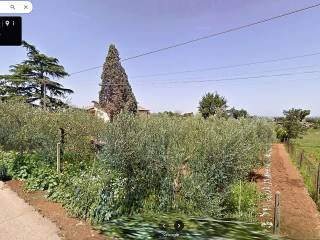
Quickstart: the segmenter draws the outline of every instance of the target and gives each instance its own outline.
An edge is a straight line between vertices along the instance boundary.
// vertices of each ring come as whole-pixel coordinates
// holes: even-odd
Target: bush
[[[258,216],[258,209],[260,201],[263,197],[261,193],[260,194],[257,188],[256,183],[252,182],[241,181],[234,183],[231,187],[231,191],[230,198],[228,198],[228,212],[231,213],[230,217],[235,218],[233,217],[246,221],[256,221]]]
[[[27,190],[47,190],[54,187],[58,185],[58,178],[57,174],[54,170],[53,167],[43,162],[41,158],[34,154],[27,154],[23,155],[10,152],[8,153],[4,152],[0,152],[0,173],[3,180],[8,180],[12,178],[20,180],[26,180],[26,186],[25,184]]]
[[[8,170],[6,165],[1,161],[0,162],[0,181],[6,181],[10,179],[9,175],[8,174]]]
[[[64,148],[66,161],[78,160],[92,160],[95,154],[90,143],[90,139],[99,139],[104,133],[106,125],[103,121],[83,110],[79,109],[62,109],[55,112],[48,112],[21,102],[12,102],[0,102],[0,144],[5,151],[15,151],[21,154],[26,153],[35,153],[48,163],[53,163],[55,159],[56,149],[56,144],[61,140],[59,130],[62,127],[65,131],[65,141]]]
[[[106,145],[101,155],[100,160],[105,172],[110,171],[124,180],[120,189],[108,189],[112,192],[120,192],[120,197],[115,204],[118,208],[114,216],[127,215],[146,211],[161,212],[181,212],[187,214],[211,216],[222,216],[222,200],[226,198],[232,184],[238,180],[243,179],[252,170],[262,165],[261,155],[268,149],[273,138],[272,124],[260,119],[219,119],[214,117],[207,120],[200,118],[177,118],[162,116],[157,116],[144,119],[137,118],[123,113],[117,117],[113,123],[108,125],[105,139]]]
[[[30,191],[41,190],[46,190],[50,191],[54,188],[59,184],[59,180],[58,175],[53,169],[53,168],[43,166],[38,168],[33,169],[33,171],[29,175],[25,185],[26,189]]]
[[[173,212],[184,213],[189,215],[221,217],[235,210],[231,207],[224,210],[226,199],[231,196],[234,184],[240,179],[245,178],[248,172],[262,164],[261,154],[269,148],[272,137],[272,125],[261,119],[250,120],[246,119],[237,120],[233,119],[228,120],[213,118],[207,121],[200,118],[175,118],[164,116],[159,116],[147,118],[139,118],[123,114],[116,118],[114,122],[108,125],[105,140],[105,147],[100,155],[95,167],[85,162],[66,164],[60,178],[59,185],[50,191],[49,195],[51,199],[61,202],[75,216],[89,219],[95,223],[101,223],[120,216],[134,215],[138,213],[164,213]]]
[[[98,167],[91,166],[86,162],[82,162],[74,164],[67,163],[63,171],[59,176],[59,184],[53,188],[49,189],[48,193],[48,197],[52,200],[63,203],[64,207],[66,207],[73,216],[88,219],[94,223],[100,223],[109,220],[119,206],[115,206],[113,199],[117,199],[119,195],[117,192],[111,192],[110,189],[120,189],[121,179],[111,174],[105,174],[100,171]]]
[[[231,195],[237,182],[246,178],[248,173],[263,164],[263,154],[268,150],[273,139],[272,124],[262,119],[228,119],[213,117],[206,119],[199,117],[184,118],[161,115],[141,118],[125,113],[118,115],[112,123],[107,124],[81,110],[70,109],[65,111],[49,112],[27,107],[18,103],[11,103],[7,106],[0,102],[0,107],[6,111],[0,113],[1,137],[0,141],[5,150],[14,150],[19,152],[9,157],[9,161],[5,161],[8,175],[18,179],[26,179],[26,189],[31,190],[47,190],[49,198],[62,203],[74,216],[89,219],[95,223],[101,223],[120,216],[128,216],[137,214],[168,213],[177,213],[198,216],[224,217],[230,210],[224,204]],[[62,174],[56,174],[54,161],[55,145],[59,138],[58,130],[61,126],[67,131]],[[88,143],[91,137],[104,139],[105,145],[98,157],[98,161],[89,161],[95,159],[95,153]],[[9,128],[7,119],[13,113],[16,117],[18,123],[8,130],[3,128]],[[21,116],[11,112],[16,104],[21,110]],[[12,134],[10,142],[5,140],[8,133]],[[41,121],[41,117],[46,120],[46,124]],[[12,143],[15,138],[18,143]],[[31,111],[35,116],[26,112]]]
[[[16,155],[14,153],[10,152],[6,152],[0,151],[0,181],[6,181],[11,179],[12,178],[12,174],[10,173],[13,160],[14,160]]]
[[[281,142],[284,142],[287,138],[288,140],[288,134],[285,128],[280,125],[277,125],[275,129],[276,133],[276,135],[277,139]]]

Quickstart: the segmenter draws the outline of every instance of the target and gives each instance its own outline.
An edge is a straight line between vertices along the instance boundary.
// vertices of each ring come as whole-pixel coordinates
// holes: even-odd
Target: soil
[[[28,192],[24,191],[23,186],[23,182],[15,180],[6,181],[6,185],[16,192],[20,198],[24,199],[27,203],[31,205],[41,214],[45,217],[51,220],[60,230],[59,234],[62,239],[73,240],[102,240],[107,238],[101,234],[97,231],[93,230],[90,224],[85,221],[70,217],[67,212],[60,203],[55,203],[47,200],[44,195],[44,192],[39,191],[33,192]]]
[[[296,168],[292,163],[287,152],[282,144],[274,144],[272,148],[271,165],[272,187],[273,202],[274,200],[275,192],[280,191],[280,203],[281,207],[280,211],[281,215],[280,222],[280,228],[281,234],[291,239],[312,240],[320,239],[320,216],[315,203],[309,195],[303,181],[303,179]],[[262,181],[258,181],[260,185]]]

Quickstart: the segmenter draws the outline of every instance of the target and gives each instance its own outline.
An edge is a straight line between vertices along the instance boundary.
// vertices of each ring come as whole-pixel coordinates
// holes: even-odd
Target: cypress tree
[[[105,62],[103,66],[103,71],[101,77],[102,82],[101,85],[101,89],[99,93],[99,103],[102,108],[107,112],[111,120],[112,120],[114,116],[124,110],[128,111],[132,113],[137,113],[137,102],[130,86],[127,75],[124,69],[121,65],[120,60],[119,53],[115,46],[116,45],[111,44]]]

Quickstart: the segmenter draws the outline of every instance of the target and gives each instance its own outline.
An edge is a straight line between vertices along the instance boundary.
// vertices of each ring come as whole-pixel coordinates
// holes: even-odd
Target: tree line
[[[35,46],[23,41],[22,46],[26,51],[26,59],[20,63],[10,66],[9,74],[0,75],[0,101],[6,101],[12,99],[18,99],[34,106],[41,107],[48,110],[54,110],[61,108],[70,107],[65,98],[74,91],[67,88],[57,81],[69,76],[65,69],[55,57],[48,56],[40,52]],[[99,107],[106,111],[111,120],[121,111],[125,111],[135,114],[137,111],[137,101],[133,92],[126,73],[121,63],[119,52],[114,44],[110,44],[108,52],[105,61],[103,65],[99,95]],[[207,119],[211,116],[226,117],[232,117],[236,119],[250,117],[247,111],[243,109],[229,108],[226,98],[216,93],[206,93],[199,103],[198,109],[203,118]],[[284,117],[275,119],[278,124],[276,130],[278,138],[282,141],[299,137],[304,133],[306,128],[303,122],[310,113],[310,110],[295,109],[293,108],[284,112]],[[178,113],[163,112],[173,117],[179,115]]]
[[[11,65],[9,70],[10,74],[6,74],[0,75],[0,101],[4,102],[13,99],[22,101],[30,104],[36,107],[41,107],[47,110],[54,110],[61,108],[70,107],[65,98],[74,91],[67,88],[57,81],[69,76],[57,58],[45,55],[38,50],[35,46],[23,41],[22,45],[26,50],[26,59],[19,64]],[[111,44],[103,68],[101,79],[101,89],[99,93],[99,105],[107,112],[111,119],[117,114],[123,110],[134,113],[137,113],[137,102],[130,86],[127,75],[124,69],[121,65],[120,60],[119,53],[114,44]]]

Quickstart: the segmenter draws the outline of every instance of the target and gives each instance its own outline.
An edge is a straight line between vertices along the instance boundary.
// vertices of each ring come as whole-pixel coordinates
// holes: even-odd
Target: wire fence
[[[300,148],[294,144],[286,141],[285,145],[291,159],[295,165],[299,170],[304,180],[304,183],[307,188],[310,195],[317,205],[319,209],[320,207],[320,201],[319,197],[320,191],[320,159],[312,155],[304,150],[305,149]]]

